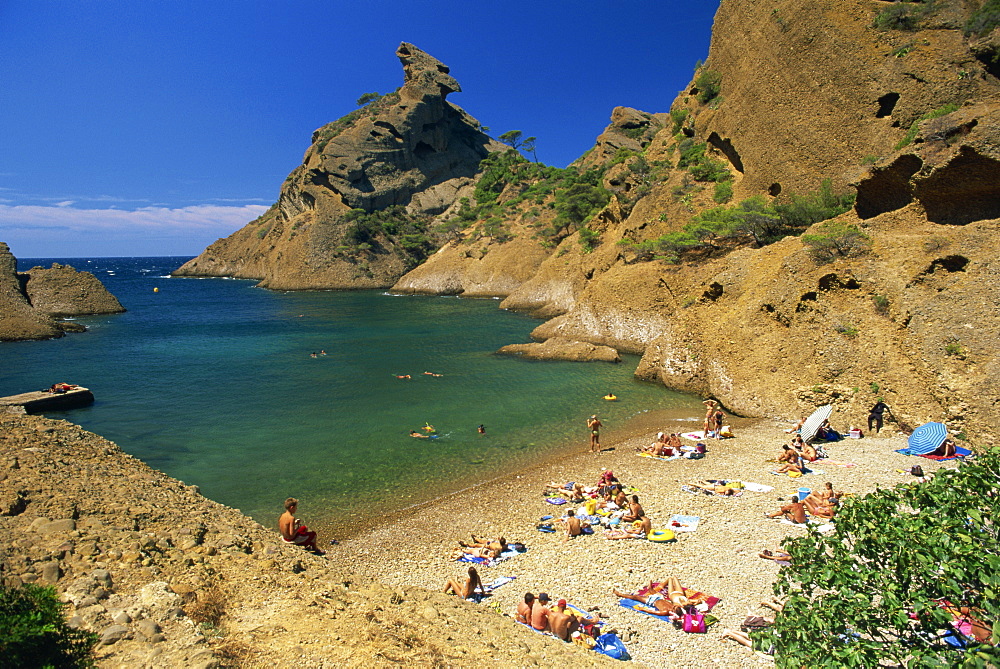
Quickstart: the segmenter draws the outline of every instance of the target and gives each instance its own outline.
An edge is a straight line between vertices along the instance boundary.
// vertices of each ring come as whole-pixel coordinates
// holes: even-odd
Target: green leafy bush
[[[690,113],[687,109],[670,110],[670,116],[673,124],[671,134],[675,135],[679,133]]]
[[[361,95],[356,101],[356,105],[360,107],[379,99],[382,96],[377,92],[370,92]]]
[[[809,247],[809,253],[818,262],[830,262],[838,257],[851,257],[863,254],[869,250],[871,245],[870,238],[855,226],[837,221],[828,221],[819,225],[816,233],[802,235],[802,242]]]
[[[699,102],[706,104],[718,97],[721,91],[722,74],[706,69],[701,69],[698,74],[695,80],[695,85],[698,90],[697,98]]]
[[[969,19],[965,27],[965,31],[967,35],[974,35],[981,36],[989,33],[1000,24],[1000,0],[985,0],[980,7]]]
[[[927,113],[922,116],[912,123],[905,136],[894,148],[899,150],[910,144],[916,137],[919,131],[919,126],[921,122],[941,117],[958,110],[959,106],[956,104],[949,104]]]
[[[697,143],[689,138],[681,141],[678,145],[680,156],[678,163],[678,168],[686,168],[691,175],[698,181],[709,182],[718,182],[728,180],[732,177],[724,162],[707,155],[707,143]]]
[[[725,181],[721,181],[716,183],[713,196],[713,200],[717,203],[722,204],[726,204],[732,199],[733,193],[731,181],[727,180]]]
[[[7,667],[95,667],[92,651],[98,640],[97,635],[86,631],[70,628],[63,617],[63,604],[58,600],[54,588],[28,584],[21,588],[12,588],[0,584],[0,664]]]
[[[925,482],[904,484],[848,500],[838,512],[834,530],[824,535],[810,529],[809,536],[786,539],[782,547],[791,555],[790,564],[782,569],[773,591],[786,601],[773,626],[753,634],[756,643],[765,648],[773,645],[777,669],[808,666],[847,667],[911,666],[987,667],[1000,665],[1000,577],[1000,499],[996,489],[1000,474],[1000,449],[992,448],[954,469],[941,469]],[[962,635],[963,647],[955,648],[944,639],[953,629],[953,611],[973,622],[972,632],[987,642]]]
[[[579,230],[579,240],[584,253],[591,253],[600,239],[600,234],[586,226],[582,226]]]
[[[890,302],[886,296],[875,294],[872,298],[875,310],[877,314],[885,316],[889,314],[890,308]]]

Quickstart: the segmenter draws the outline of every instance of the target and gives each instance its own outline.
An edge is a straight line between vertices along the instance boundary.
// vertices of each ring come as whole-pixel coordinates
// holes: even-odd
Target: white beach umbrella
[[[806,420],[803,424],[800,430],[800,434],[804,442],[808,442],[814,439],[820,426],[832,413],[832,405],[824,405],[815,410]]]

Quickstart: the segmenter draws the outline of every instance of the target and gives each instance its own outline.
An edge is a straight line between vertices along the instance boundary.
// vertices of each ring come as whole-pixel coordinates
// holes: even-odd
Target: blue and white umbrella
[[[815,410],[806,420],[800,428],[800,435],[805,443],[815,438],[820,425],[829,418],[832,413],[832,405],[824,405]]]
[[[916,428],[908,438],[908,449],[914,455],[925,455],[933,452],[941,446],[947,437],[947,428],[943,423],[937,422],[930,422]]]

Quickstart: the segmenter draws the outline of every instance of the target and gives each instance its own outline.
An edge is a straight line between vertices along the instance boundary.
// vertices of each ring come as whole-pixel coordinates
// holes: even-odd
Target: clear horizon
[[[591,147],[617,105],[664,113],[692,76],[695,63],[707,57],[712,20],[720,0],[631,5],[509,2],[502,16],[493,16],[453,0],[437,0],[419,5],[376,1],[340,5],[308,0],[289,6],[224,2],[209,9],[188,0],[165,4],[112,1],[82,5],[31,3],[15,0],[0,5],[0,115],[9,131],[0,136],[0,237],[17,257],[106,257],[195,255],[259,215],[276,200],[282,181],[301,161],[313,130],[356,109],[355,100],[366,92],[389,92],[402,84],[403,72],[394,52],[400,41],[410,42],[447,64],[464,90],[448,97],[497,134],[516,129],[537,137],[539,160],[563,167]]]

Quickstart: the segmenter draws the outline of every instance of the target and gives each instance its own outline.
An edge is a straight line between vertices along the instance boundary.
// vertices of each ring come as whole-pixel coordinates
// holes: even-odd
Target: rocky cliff
[[[734,413],[791,417],[820,403],[836,403],[842,427],[863,423],[869,405],[882,395],[907,427],[939,419],[966,436],[992,441],[1000,420],[997,398],[998,275],[992,251],[1000,241],[1000,135],[1000,30],[991,6],[978,3],[892,3],[879,0],[778,0],[765,6],[745,0],[721,0],[708,58],[670,108],[656,113],[618,107],[595,146],[565,171],[530,163],[512,151],[491,153],[451,207],[437,213],[433,226],[449,235],[439,249],[395,283],[397,292],[504,296],[501,306],[549,319],[535,330],[535,338],[588,342],[642,355],[638,376],[718,398]]]
[[[436,246],[430,220],[469,194],[481,160],[502,146],[480,131],[480,123],[445,98],[462,89],[447,66],[409,43],[402,43],[396,53],[404,69],[404,84],[398,91],[371,99],[360,109],[316,130],[302,163],[285,179],[278,201],[265,214],[227,238],[218,241],[173,274],[180,276],[231,276],[260,279],[262,286],[275,289],[350,288],[388,287]]]
[[[907,426],[940,419],[967,436],[993,440],[1000,418],[997,396],[998,277],[994,256],[1000,213],[998,37],[974,4],[781,1],[764,7],[741,0],[723,0],[716,18],[709,57],[666,115],[619,108],[594,148],[576,163],[577,170],[600,169],[609,204],[551,238],[546,254],[527,255],[522,245],[539,247],[536,213],[518,203],[525,186],[511,178],[504,193],[513,240],[480,249],[481,241],[452,244],[404,277],[395,290],[505,295],[501,306],[551,318],[532,333],[536,339],[562,338],[605,345],[643,355],[637,376],[714,397],[741,414],[793,416],[821,403],[834,402],[842,425],[863,424],[868,406],[883,395]],[[825,209],[825,214],[801,216],[807,209]]]
[[[125,310],[117,299],[90,272],[79,272],[70,266],[55,264],[50,268],[35,267],[24,273],[16,272],[16,260],[5,243],[0,242],[0,341],[7,341],[61,337],[66,332],[84,331],[84,327],[76,323],[59,320],[59,317],[124,312]]]

